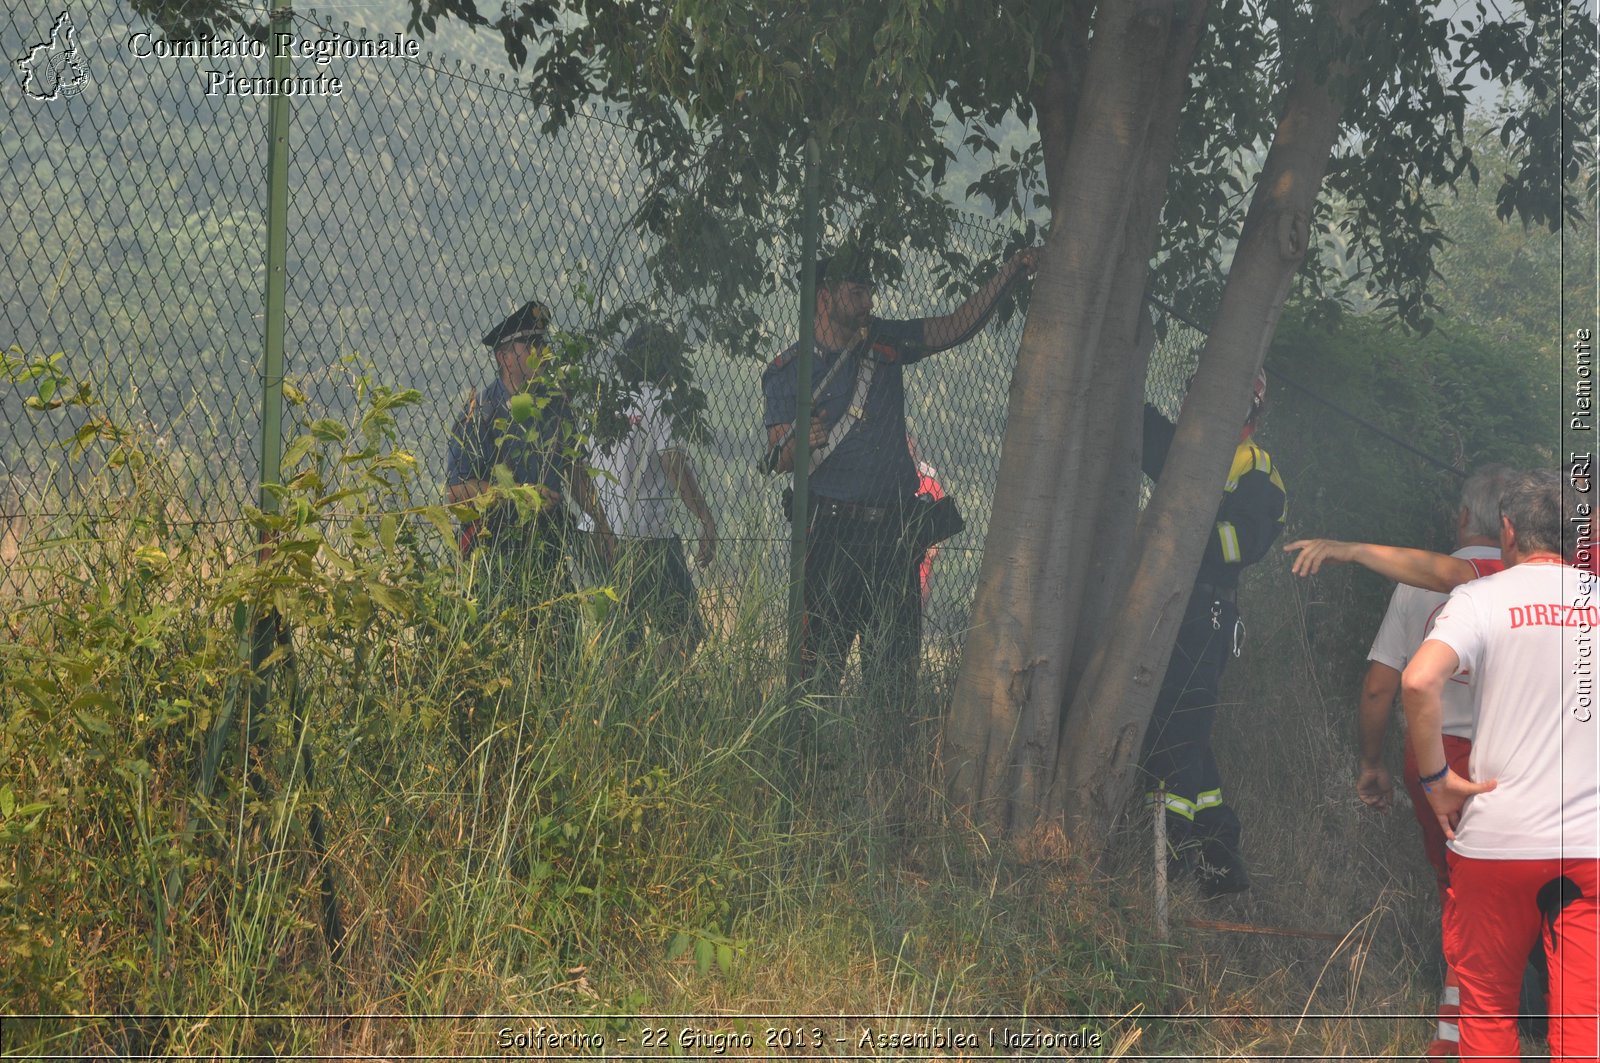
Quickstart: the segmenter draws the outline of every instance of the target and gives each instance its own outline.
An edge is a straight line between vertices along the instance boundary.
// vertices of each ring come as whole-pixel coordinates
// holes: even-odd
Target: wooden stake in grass
[[[1157,940],[1163,942],[1168,941],[1169,925],[1167,863],[1167,837],[1165,813],[1166,795],[1163,784],[1155,790],[1153,802],[1153,820],[1155,889],[1154,893],[1155,913],[1155,927]]]
[[[1184,925],[1197,929],[1217,931],[1222,932],[1340,942],[1344,941],[1349,935],[1333,932],[1291,928],[1266,927],[1247,924],[1192,918],[1184,919]]]

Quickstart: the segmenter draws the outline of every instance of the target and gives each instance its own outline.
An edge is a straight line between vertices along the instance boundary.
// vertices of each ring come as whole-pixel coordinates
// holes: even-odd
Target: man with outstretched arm
[[[1448,593],[1463,583],[1479,578],[1480,572],[1465,559],[1425,550],[1328,539],[1303,539],[1285,544],[1284,551],[1298,554],[1292,564],[1292,573],[1303,577],[1316,575],[1324,563],[1342,562],[1359,564],[1395,582],[1441,593]]]
[[[1429,636],[1402,674],[1402,696],[1421,786],[1449,844],[1450,884],[1443,919],[1444,954],[1460,980],[1460,1049],[1462,1058],[1518,1060],[1519,1042],[1515,1021],[1522,970],[1531,947],[1543,941],[1550,973],[1550,1047],[1553,1059],[1597,1059],[1596,1016],[1600,1011],[1600,725],[1593,705],[1594,637],[1600,622],[1594,577],[1570,565],[1562,550],[1565,513],[1561,478],[1541,472],[1516,474],[1502,498],[1500,539],[1507,570],[1460,586],[1439,613]],[[1474,677],[1476,731],[1466,777],[1454,770],[1446,759],[1442,729],[1442,693],[1451,679],[1464,672]]]
[[[1384,745],[1404,669],[1426,637],[1434,617],[1446,600],[1445,594],[1402,584],[1396,587],[1368,655],[1369,665],[1362,684],[1358,712],[1359,765],[1356,789],[1361,801],[1383,813],[1393,804],[1393,779],[1384,761]],[[1502,465],[1487,465],[1479,469],[1464,483],[1456,525],[1457,550],[1450,556],[1469,562],[1481,577],[1503,569],[1499,548],[1499,502],[1510,469]],[[1444,751],[1457,771],[1466,774],[1475,718],[1471,687],[1466,677],[1457,676],[1444,688]],[[1406,742],[1402,776],[1420,830],[1424,853],[1435,872],[1441,906],[1450,882],[1444,839],[1419,784],[1410,742]],[[1455,973],[1446,966],[1435,1038],[1428,1044],[1429,1057],[1442,1058],[1458,1055],[1457,1018],[1459,994]]]

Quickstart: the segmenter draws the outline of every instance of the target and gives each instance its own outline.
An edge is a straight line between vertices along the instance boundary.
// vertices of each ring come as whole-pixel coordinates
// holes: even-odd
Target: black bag
[[[953,495],[947,494],[937,500],[925,495],[916,495],[907,514],[905,534],[914,554],[921,554],[931,547],[960,533],[966,525]]]

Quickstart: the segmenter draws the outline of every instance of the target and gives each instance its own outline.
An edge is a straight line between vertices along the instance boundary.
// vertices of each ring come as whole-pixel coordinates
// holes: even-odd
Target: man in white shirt
[[[1358,712],[1359,770],[1356,788],[1362,802],[1385,813],[1393,806],[1393,779],[1383,759],[1385,739],[1404,668],[1424,640],[1436,614],[1448,596],[1401,583],[1395,589],[1368,656],[1369,664],[1362,686]],[[1456,528],[1457,548],[1451,556],[1472,562],[1479,577],[1503,569],[1499,548],[1499,501],[1510,468],[1502,465],[1488,465],[1476,471],[1463,486]],[[1444,747],[1448,759],[1458,772],[1465,773],[1473,735],[1474,707],[1467,677],[1456,676],[1445,686],[1443,717]],[[1402,775],[1421,833],[1424,853],[1435,872],[1441,904],[1445,898],[1449,877],[1444,836],[1416,778],[1415,758],[1407,741]],[[1431,1058],[1457,1055],[1459,992],[1454,973],[1446,966],[1436,1035],[1427,1049]]]
[[[630,402],[624,413],[629,427],[620,439],[591,446],[589,461],[596,473],[597,492],[618,542],[619,555],[615,569],[631,639],[636,641],[643,623],[684,656],[691,652],[705,634],[697,596],[674,525],[673,498],[679,496],[700,524],[695,563],[703,571],[713,560],[717,533],[716,522],[701,492],[687,449],[676,433],[667,410],[666,384],[683,370],[683,340],[660,324],[646,323],[634,331],[625,342],[616,364],[618,376],[629,390]]]
[[[1445,594],[1402,584],[1396,587],[1368,655],[1369,666],[1363,684],[1358,712],[1359,770],[1356,788],[1363,803],[1385,812],[1393,803],[1393,779],[1383,759],[1383,748],[1403,669],[1425,638],[1437,611],[1448,600]],[[1488,465],[1476,471],[1463,486],[1456,528],[1457,548],[1451,556],[1473,562],[1494,562],[1474,565],[1478,577],[1501,570],[1499,543],[1499,502],[1504,483],[1511,470],[1504,465]],[[1473,733],[1473,705],[1467,677],[1457,675],[1445,688],[1443,729],[1447,756],[1464,771]],[[1403,775],[1422,833],[1425,852],[1437,875],[1441,901],[1449,882],[1444,839],[1422,790],[1412,782],[1415,766],[1408,741]]]
[[[1515,1021],[1522,968],[1534,943],[1544,940],[1550,975],[1550,1049],[1556,1059],[1596,1059],[1596,1016],[1600,1011],[1600,721],[1595,720],[1595,645],[1600,618],[1594,577],[1568,564],[1562,545],[1566,518],[1560,478],[1547,472],[1514,475],[1502,498],[1501,545],[1506,571],[1459,586],[1435,619],[1433,630],[1402,673],[1402,693],[1419,780],[1450,844],[1450,879],[1442,927],[1446,957],[1460,981],[1460,1050],[1463,1058],[1517,1060],[1519,1047]],[[1473,675],[1476,727],[1467,777],[1451,769],[1444,750],[1442,695],[1451,678],[1464,671]],[[1585,497],[1571,506],[1575,520],[1592,520]]]

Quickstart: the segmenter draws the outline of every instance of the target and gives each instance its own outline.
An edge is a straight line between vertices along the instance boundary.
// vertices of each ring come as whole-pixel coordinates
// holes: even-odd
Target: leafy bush
[[[10,1011],[218,1017],[8,1024],[8,1044],[109,1052],[290,1050],[308,1035],[283,1022],[225,1016],[335,1009],[352,998],[402,1001],[401,1010],[438,1011],[572,982],[569,972],[616,948],[694,935],[732,949],[726,930],[769,775],[757,742],[772,717],[763,687],[727,685],[691,699],[686,676],[643,655],[629,661],[592,631],[559,647],[541,642],[526,610],[494,594],[455,552],[452,519],[478,512],[417,501],[416,461],[396,444],[399,420],[419,397],[353,377],[358,414],[351,425],[296,409],[304,431],[285,447],[283,480],[243,528],[265,545],[167,518],[167,472],[135,436],[106,419],[90,389],[64,378],[56,361],[11,354],[5,368],[36,409],[69,402],[83,413],[78,463],[98,483],[96,508],[31,547],[59,590],[47,601],[6,600],[0,681],[8,692],[0,735],[0,923],[0,995]]]

